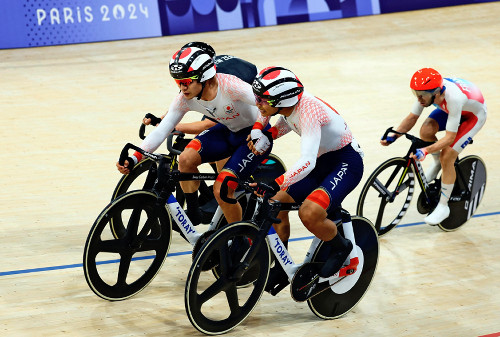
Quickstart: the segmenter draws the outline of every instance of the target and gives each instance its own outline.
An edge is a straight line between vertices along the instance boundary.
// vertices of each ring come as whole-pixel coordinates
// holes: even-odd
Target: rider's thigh
[[[178,160],[178,166],[180,171],[183,172],[191,172],[189,171],[195,172],[194,169],[196,169],[201,163],[201,157],[199,153],[194,148],[190,148],[186,147],[184,151],[179,155]]]
[[[425,141],[437,141],[436,134],[439,130],[439,125],[437,121],[435,119],[431,118],[427,118],[423,123],[420,130],[420,138]]]

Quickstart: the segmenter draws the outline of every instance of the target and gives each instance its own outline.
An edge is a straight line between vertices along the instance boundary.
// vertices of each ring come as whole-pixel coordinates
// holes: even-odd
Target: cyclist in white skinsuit
[[[430,225],[436,225],[448,218],[450,211],[448,204],[456,178],[454,164],[459,154],[471,141],[485,123],[487,115],[487,108],[481,91],[471,82],[456,78],[443,78],[437,71],[431,68],[424,68],[417,71],[411,79],[410,86],[418,99],[413,106],[412,111],[401,123],[395,131],[408,132],[415,124],[425,107],[433,104],[436,108],[423,123],[420,132],[420,137],[425,141],[436,142],[429,146],[417,150],[414,155],[415,159],[422,161],[429,152],[433,155],[434,161],[426,176],[428,181],[435,179],[442,166],[441,187],[441,194],[439,202],[433,212],[423,220]],[[388,145],[398,137],[394,135],[380,142],[383,146]],[[436,132],[446,130],[445,136],[437,141]]]
[[[228,74],[217,73],[213,58],[205,51],[196,47],[184,47],[174,54],[170,62],[170,72],[179,87],[180,92],[172,102],[167,113],[158,126],[146,138],[141,145],[142,149],[151,152],[156,150],[188,111],[197,111],[219,123],[214,126],[202,132],[191,141],[179,157],[179,171],[184,172],[198,172],[198,166],[202,163],[215,161],[226,158],[231,157],[225,165],[214,184],[214,194],[228,222],[233,222],[241,220],[241,208],[238,204],[234,205],[226,203],[220,199],[220,187],[221,183],[227,175],[243,179],[249,177],[261,161],[266,158],[270,150],[257,157],[246,147],[246,138],[249,134],[258,114],[251,86],[236,76]],[[194,219],[198,210],[197,195],[199,181],[182,181],[181,186],[186,196],[188,216],[194,224],[200,223]],[[117,165],[121,173],[128,173],[128,164],[132,162],[136,163],[141,160],[141,154],[136,152],[124,166]],[[232,197],[236,186],[230,185],[229,196]]]
[[[252,141],[248,145],[256,154],[266,149],[264,138],[276,139],[293,130],[301,137],[300,146],[301,155],[298,161],[288,170],[270,185],[276,195],[272,198],[284,202],[297,202],[302,204],[299,210],[299,217],[308,230],[332,248],[330,256],[318,275],[328,278],[339,271],[353,247],[352,242],[342,237],[338,232],[335,223],[326,217],[339,209],[343,200],[360,182],[363,172],[362,152],[344,120],[335,109],[320,99],[304,91],[302,84],[290,70],[280,67],[268,67],[260,72],[252,85],[261,115],[255,124],[251,134]],[[273,225],[281,240],[286,243],[290,234],[290,225],[287,212],[280,212],[281,223]],[[286,277],[279,267],[271,271],[270,280],[265,289],[269,291],[275,283]],[[266,132],[264,128],[269,122],[270,118],[277,114],[281,115],[277,123]]]
[[[328,152],[339,150],[352,143],[354,148],[359,150],[359,146],[353,137],[351,132],[344,120],[334,109],[320,99],[304,91],[299,103],[290,116],[280,118],[270,130],[274,140],[292,131],[301,136],[301,155],[298,161],[287,171],[283,175],[280,179],[280,189],[285,190],[291,185],[306,177],[314,168],[318,157]],[[259,125],[267,125],[271,117],[264,117],[260,115],[258,121]]]

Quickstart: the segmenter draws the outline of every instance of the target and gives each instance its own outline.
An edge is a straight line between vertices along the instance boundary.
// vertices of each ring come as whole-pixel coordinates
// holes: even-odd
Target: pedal
[[[353,274],[357,271],[357,267],[359,264],[359,258],[357,257],[350,259],[350,264],[341,268],[338,273],[339,278],[340,277],[343,277],[348,276]]]

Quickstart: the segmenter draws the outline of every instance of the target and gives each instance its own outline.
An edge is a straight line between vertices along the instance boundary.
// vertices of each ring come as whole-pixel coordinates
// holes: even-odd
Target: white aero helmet
[[[171,76],[175,79],[184,79],[188,78],[195,79],[202,83],[216,75],[216,68],[213,59],[209,53],[197,47],[184,47],[172,55],[169,66]]]
[[[299,79],[288,69],[281,67],[272,66],[264,69],[258,74],[252,84],[253,90],[255,95],[267,101],[271,107],[291,107],[298,103],[303,94],[304,88]]]

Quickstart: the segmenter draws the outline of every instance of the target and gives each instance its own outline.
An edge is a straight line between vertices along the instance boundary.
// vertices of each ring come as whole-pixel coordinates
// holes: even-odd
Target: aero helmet
[[[410,82],[410,86],[412,90],[419,91],[429,91],[438,88],[442,89],[443,83],[443,79],[441,75],[435,70],[431,68],[422,68],[416,72],[412,77]]]
[[[300,81],[290,70],[280,67],[273,66],[263,69],[254,80],[252,86],[255,95],[268,101],[269,105],[273,107],[291,107],[298,103],[304,91],[304,87]]]
[[[181,49],[184,49],[190,47],[195,47],[200,49],[204,51],[208,54],[209,54],[211,58],[214,58],[216,54],[215,50],[208,44],[204,42],[196,41],[192,41],[194,42],[190,42],[184,45]]]
[[[169,66],[171,76],[175,79],[182,79],[189,78],[196,79],[201,83],[215,76],[216,74],[216,68],[212,57],[205,51],[196,47],[190,47],[184,48],[184,47],[172,55]]]

